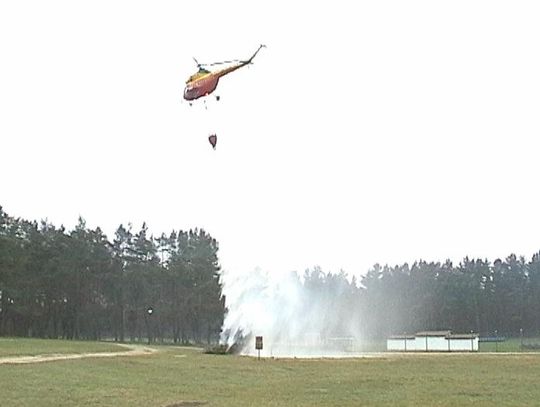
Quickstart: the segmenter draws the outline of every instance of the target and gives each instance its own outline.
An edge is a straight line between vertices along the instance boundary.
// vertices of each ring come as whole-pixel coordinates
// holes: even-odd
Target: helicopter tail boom
[[[255,52],[247,61],[242,61],[245,62],[247,64],[252,63],[252,61],[261,49],[266,47],[266,45],[262,44],[261,44],[257,50]]]
[[[216,76],[220,77],[224,76],[238,69],[247,65],[251,64],[253,60],[260,50],[264,47],[266,47],[265,45],[261,44],[257,50],[255,52],[249,59],[244,61],[240,61],[235,65],[229,67],[216,72]]]

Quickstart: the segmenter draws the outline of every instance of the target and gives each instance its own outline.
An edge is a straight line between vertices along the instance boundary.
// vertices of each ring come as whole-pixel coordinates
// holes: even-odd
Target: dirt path
[[[102,352],[73,354],[52,354],[29,356],[0,357],[0,364],[24,364],[46,362],[52,361],[67,360],[87,358],[105,357],[128,356],[137,356],[153,354],[159,350],[141,345],[118,344],[118,345],[126,348],[129,350],[117,352]]]

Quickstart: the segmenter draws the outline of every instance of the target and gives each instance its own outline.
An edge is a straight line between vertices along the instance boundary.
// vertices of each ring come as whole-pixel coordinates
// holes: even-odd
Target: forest
[[[148,235],[148,229],[145,224],[135,233],[130,226],[119,225],[111,242],[99,228],[90,231],[82,217],[72,232],[44,221],[38,222],[9,217],[0,207],[0,335],[77,339],[100,339],[110,337],[118,341],[147,339],[151,341],[169,339],[175,342],[214,342],[218,340],[225,310],[217,253],[218,243],[203,230],[176,231],[156,238]]]
[[[99,228],[90,229],[81,217],[73,230],[55,226],[44,220],[32,221],[11,217],[0,206],[0,336],[16,336],[75,339],[113,339],[119,341],[171,341],[177,343],[218,343],[227,311],[226,297],[223,293],[222,271],[218,256],[218,242],[202,229],[179,230],[156,237],[150,235],[146,223],[137,231],[130,225],[119,225],[111,241]],[[324,272],[318,267],[305,270],[301,277],[293,272],[314,305],[311,313],[319,313],[324,323],[324,336],[347,336],[360,331],[363,337],[383,338],[388,335],[430,330],[447,329],[462,333],[473,331],[482,335],[533,336],[540,334],[540,251],[529,259],[513,254],[494,260],[465,258],[458,264],[419,260],[409,265],[375,265],[365,272],[361,270],[350,278],[345,271]]]

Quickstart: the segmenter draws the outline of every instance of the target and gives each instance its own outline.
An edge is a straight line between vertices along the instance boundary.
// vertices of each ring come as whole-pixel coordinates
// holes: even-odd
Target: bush
[[[233,345],[229,346],[226,344],[221,344],[215,345],[205,348],[204,353],[209,354],[218,354],[222,355],[229,354],[239,354],[242,348],[242,346],[238,343],[234,343]]]
[[[209,354],[221,354],[219,355],[229,354],[227,347],[227,345],[223,344],[217,344],[219,345],[215,345],[205,348],[204,353]]]

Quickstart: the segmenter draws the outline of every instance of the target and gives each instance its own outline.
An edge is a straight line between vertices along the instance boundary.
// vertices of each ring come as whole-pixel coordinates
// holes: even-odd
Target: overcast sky
[[[99,226],[112,238],[118,224],[131,222],[137,230],[145,220],[154,234],[201,226],[219,241],[222,267],[231,272],[249,271],[258,266],[276,273],[319,265],[325,270],[362,274],[375,263],[404,263],[418,259],[458,261],[466,255],[491,259],[514,253],[528,257],[540,249],[539,139],[540,135],[540,3],[536,1],[265,1],[0,1],[0,203],[11,216],[48,220],[72,228],[81,214],[92,228]],[[192,56],[203,62],[248,58],[262,42],[267,45],[251,65],[222,79],[218,88],[220,102],[209,101],[208,110],[182,102],[184,82],[196,69]],[[215,152],[206,137],[214,131],[219,137]]]

